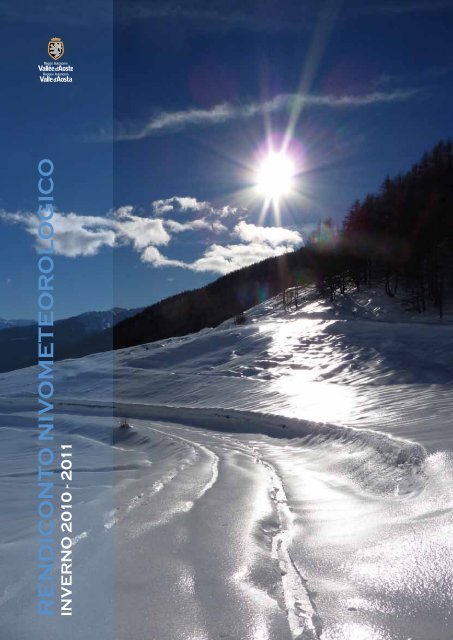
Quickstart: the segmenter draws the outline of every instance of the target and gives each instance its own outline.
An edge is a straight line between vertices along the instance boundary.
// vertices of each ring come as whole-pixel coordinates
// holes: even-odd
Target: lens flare
[[[293,188],[293,177],[295,173],[295,168],[293,162],[288,156],[281,152],[270,152],[263,160],[257,171],[256,178],[256,186],[259,193],[265,198],[277,202],[282,198],[289,195]]]

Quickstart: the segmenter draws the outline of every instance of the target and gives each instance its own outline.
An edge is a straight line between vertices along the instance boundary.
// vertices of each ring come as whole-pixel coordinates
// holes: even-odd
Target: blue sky
[[[7,48],[1,59],[4,92],[2,97],[3,149],[7,157],[0,184],[0,222],[2,242],[0,260],[0,317],[35,317],[36,164],[43,157],[51,157],[56,165],[57,315],[63,317],[93,309],[143,306],[182,290],[199,286],[250,262],[300,246],[317,221],[330,215],[339,222],[355,199],[377,190],[385,177],[405,170],[441,138],[451,137],[453,2],[439,0],[311,2],[287,0],[197,0],[119,3],[113,12],[108,2],[75,3],[0,2],[1,40]],[[271,141],[275,149],[285,147],[295,166],[292,194],[263,213],[263,197],[255,187],[255,174]],[[51,86],[40,84],[37,66],[47,59],[47,41],[56,34],[65,41],[65,59],[76,68],[72,85]],[[9,48],[19,42],[12,55]]]

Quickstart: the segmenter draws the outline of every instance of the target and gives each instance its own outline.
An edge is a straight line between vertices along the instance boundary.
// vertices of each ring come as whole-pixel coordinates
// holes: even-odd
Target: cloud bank
[[[104,247],[114,247],[131,245],[137,252],[150,245],[167,245],[171,238],[161,219],[152,219],[139,216],[133,213],[133,207],[127,206],[119,209],[106,216],[90,216],[80,215],[72,212],[66,213],[55,212],[52,221],[55,231],[54,246],[55,254],[71,258],[96,255]],[[36,239],[36,246],[40,247],[40,241],[38,237],[38,220],[37,215],[29,212],[19,212],[11,213],[0,210],[0,219],[7,223],[22,225],[26,231]]]
[[[103,216],[80,215],[76,213],[55,212],[52,220],[55,230],[54,247],[56,255],[72,258],[95,256],[104,248],[129,247],[139,255],[141,261],[154,267],[175,267],[200,272],[209,272],[222,275],[269,257],[282,254],[292,250],[304,242],[300,231],[277,227],[266,227],[246,222],[244,218],[247,212],[244,208],[228,206],[215,207],[212,203],[189,197],[175,197],[151,202],[149,215],[138,212],[130,205],[121,207]],[[0,211],[0,221],[20,226],[35,239],[35,248],[41,247],[38,235],[38,219],[35,213]],[[191,261],[184,261],[163,254],[160,248],[183,241],[178,239],[183,234],[189,234],[193,245],[202,247],[202,253]]]

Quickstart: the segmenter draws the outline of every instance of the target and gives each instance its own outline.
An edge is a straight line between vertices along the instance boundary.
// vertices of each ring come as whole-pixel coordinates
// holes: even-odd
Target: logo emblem
[[[48,53],[51,58],[56,61],[62,57],[64,53],[64,44],[60,37],[53,37],[48,44]]]

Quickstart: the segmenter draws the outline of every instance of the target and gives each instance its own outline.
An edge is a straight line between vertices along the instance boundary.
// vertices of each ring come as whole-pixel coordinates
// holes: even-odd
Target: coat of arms
[[[64,44],[60,37],[53,37],[48,44],[48,53],[51,58],[56,61],[62,57],[64,53]]]

